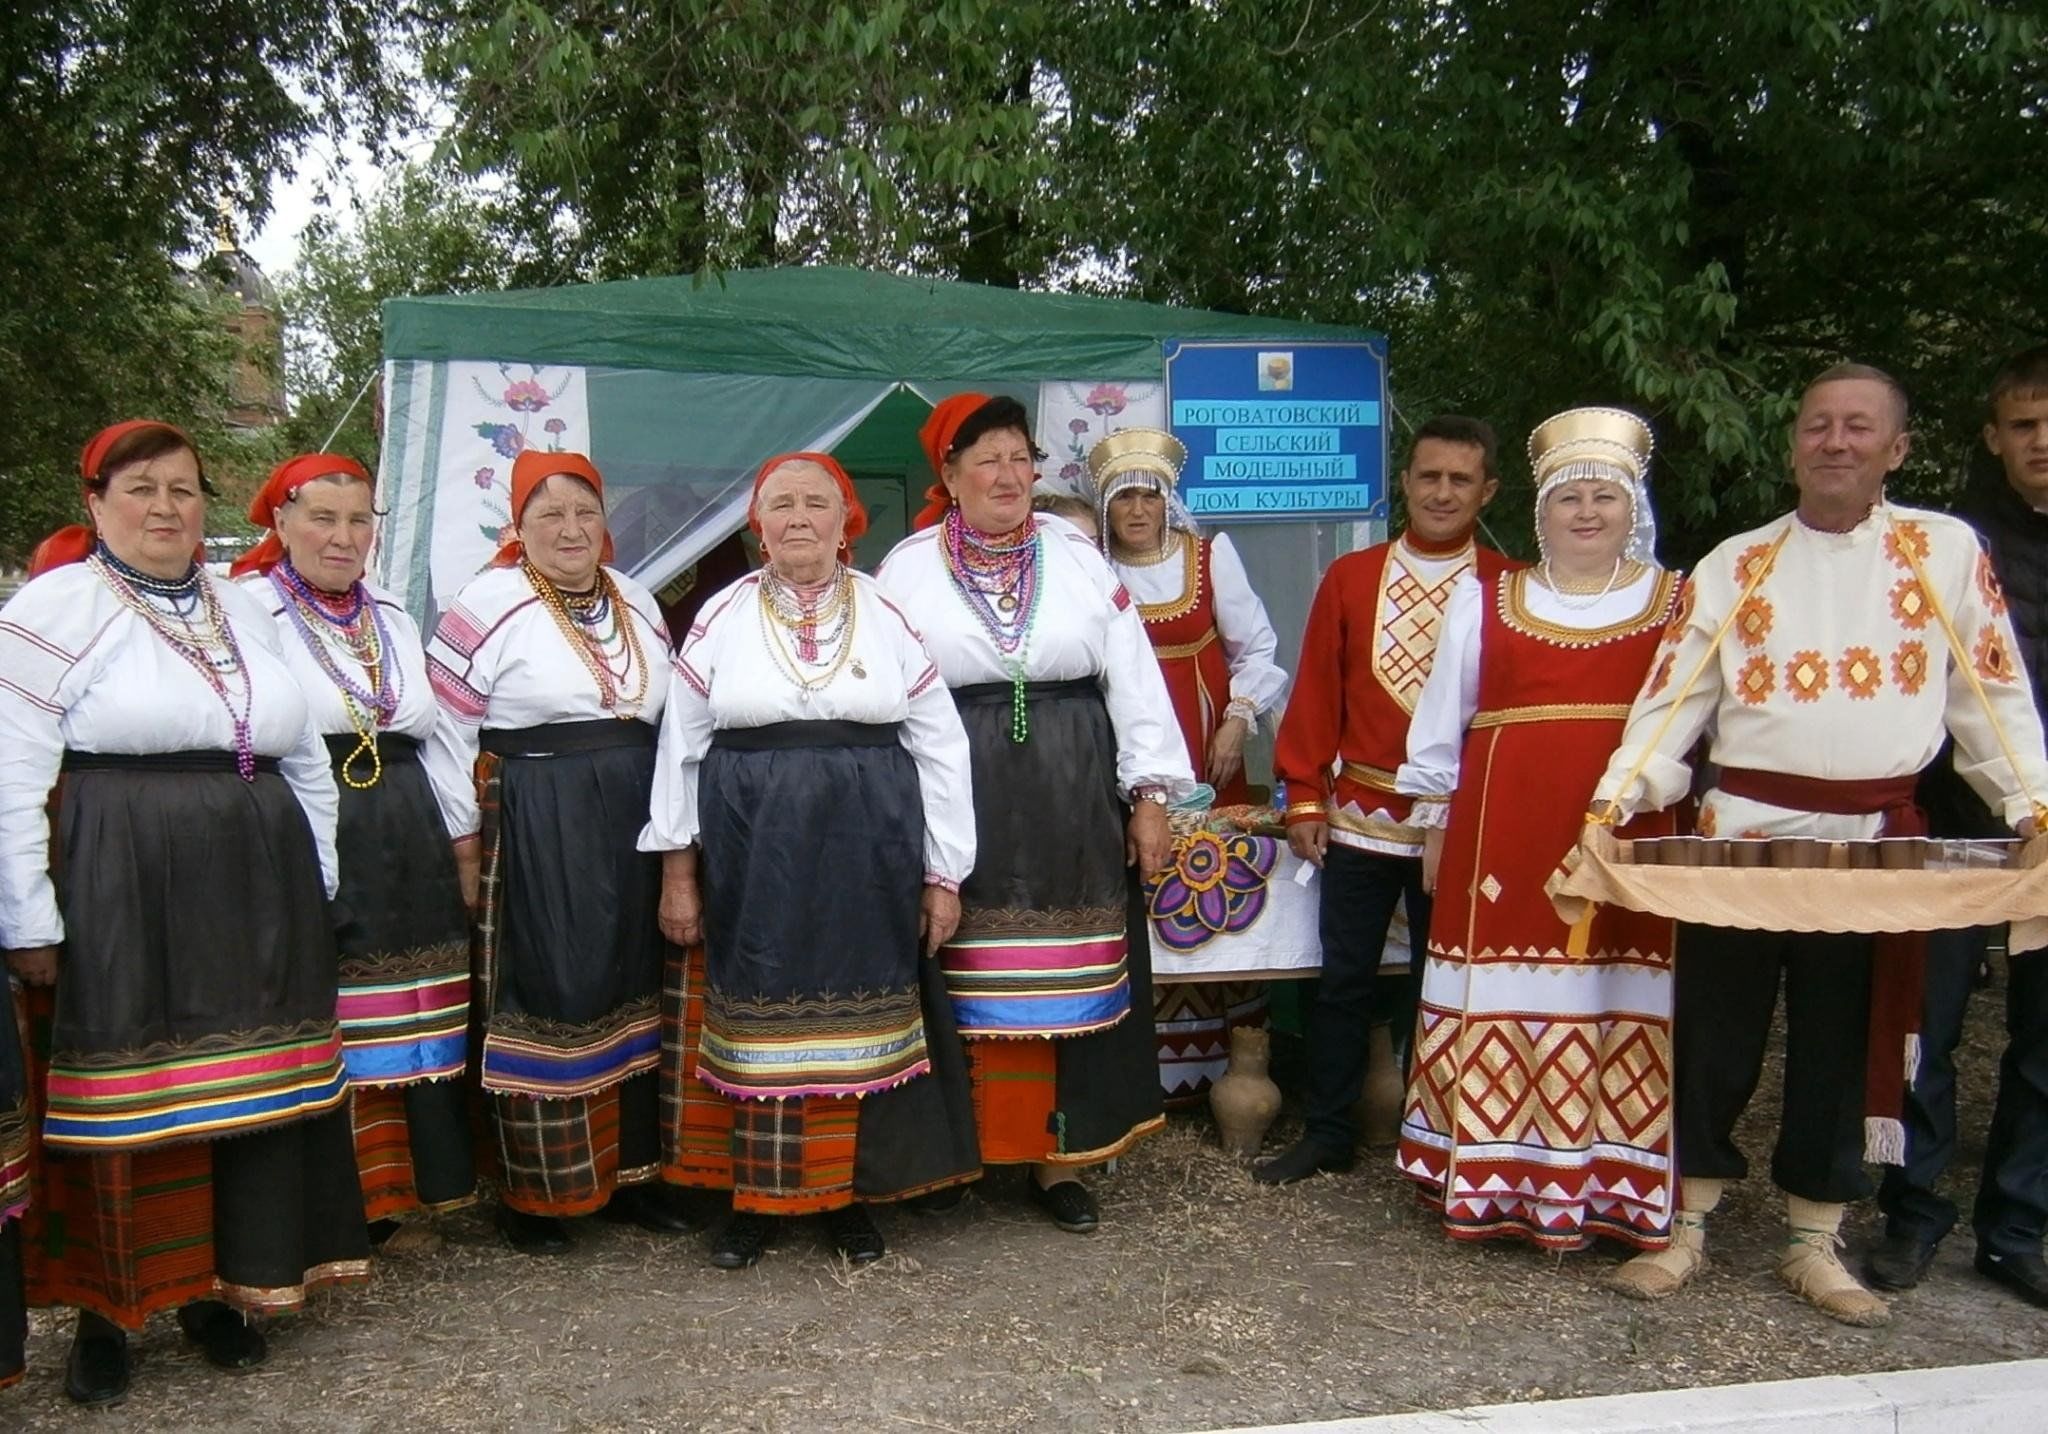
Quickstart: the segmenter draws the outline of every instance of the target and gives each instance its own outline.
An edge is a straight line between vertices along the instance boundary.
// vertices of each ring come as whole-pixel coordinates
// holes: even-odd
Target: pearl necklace
[[[1541,573],[1545,586],[1550,589],[1559,605],[1567,610],[1582,611],[1594,607],[1614,589],[1620,579],[1626,559],[1618,557],[1613,570],[1604,585],[1590,596],[1580,597],[1560,586],[1553,573],[1550,560],[1546,557],[1541,564]]]

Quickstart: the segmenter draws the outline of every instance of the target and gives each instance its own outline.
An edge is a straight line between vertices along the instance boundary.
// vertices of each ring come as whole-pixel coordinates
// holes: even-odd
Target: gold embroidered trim
[[[1326,814],[1326,805],[1317,799],[1288,803],[1282,814],[1283,818],[1310,817],[1321,820]]]
[[[1200,538],[1184,537],[1180,540],[1183,548],[1183,590],[1180,598],[1157,604],[1137,603],[1142,621],[1148,624],[1166,622],[1183,616],[1195,607],[1200,591],[1201,556],[1204,545]]]
[[[1115,937],[1125,934],[1125,908],[1116,906],[1035,910],[1015,907],[966,909],[955,933],[955,940],[1032,939],[1071,937]]]
[[[1535,639],[1566,648],[1589,648],[1634,635],[1652,627],[1663,628],[1668,617],[1677,584],[1677,575],[1667,569],[1661,572],[1644,608],[1634,616],[1601,628],[1583,629],[1568,627],[1537,617],[1527,606],[1525,594],[1532,570],[1519,570],[1499,584],[1498,608],[1501,619],[1511,628]]]
[[[1203,637],[1195,642],[1183,644],[1155,645],[1154,649],[1155,657],[1160,660],[1169,660],[1195,658],[1204,650],[1218,640],[1218,631],[1212,626]]]
[[[120,1069],[131,1066],[152,1065],[218,1055],[234,1054],[280,1045],[305,1045],[338,1033],[338,1022],[330,1018],[310,1018],[291,1026],[268,1026],[239,1031],[210,1033],[187,1040],[163,1040],[137,1047],[99,1051],[53,1048],[50,1064],[72,1070]]]
[[[1340,770],[1342,776],[1375,790],[1390,794],[1396,794],[1395,773],[1366,764],[1343,761]]]
[[[1332,827],[1358,836],[1410,845],[1418,845],[1423,839],[1423,829],[1374,817],[1357,817],[1339,811],[1329,815],[1328,824]]]
[[[1372,631],[1369,646],[1372,673],[1379,684],[1403,711],[1412,715],[1433,658],[1441,621],[1459,577],[1473,570],[1476,560],[1476,543],[1469,541],[1461,551],[1446,555],[1414,553],[1418,559],[1450,563],[1449,571],[1432,586],[1404,562],[1402,552],[1413,552],[1404,535],[1390,546],[1374,598]],[[1409,639],[1391,629],[1387,611],[1391,592],[1405,582],[1412,585],[1411,602],[1393,615],[1392,624],[1409,628]],[[1417,631],[1412,619],[1425,609],[1435,619],[1427,624],[1428,651],[1416,653],[1413,642],[1425,634]],[[1391,659],[1399,659],[1396,671],[1387,670]]]
[[[1631,709],[1629,704],[1606,704],[1573,703],[1569,704],[1542,704],[1478,712],[1469,724],[1473,730],[1532,722],[1582,720],[1625,720]]]

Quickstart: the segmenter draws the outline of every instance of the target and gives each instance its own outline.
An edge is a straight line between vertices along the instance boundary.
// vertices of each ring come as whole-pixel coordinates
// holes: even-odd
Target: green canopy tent
[[[378,573],[424,621],[487,560],[506,522],[510,459],[524,447],[588,451],[605,475],[619,564],[658,590],[743,524],[753,469],[767,455],[793,449],[828,449],[855,475],[873,522],[858,559],[871,566],[903,532],[932,476],[914,436],[933,402],[964,389],[1013,394],[1035,413],[1054,389],[1111,393],[1083,413],[1103,414],[1131,386],[1159,384],[1164,339],[1345,340],[1371,338],[1365,331],[1074,295],[1035,293],[839,268],[816,267],[731,272],[707,282],[681,277],[446,297],[394,299],[385,303],[385,434],[380,479],[387,518]],[[1286,645],[1298,636],[1316,573],[1355,536],[1348,525],[1285,523],[1233,528]]]

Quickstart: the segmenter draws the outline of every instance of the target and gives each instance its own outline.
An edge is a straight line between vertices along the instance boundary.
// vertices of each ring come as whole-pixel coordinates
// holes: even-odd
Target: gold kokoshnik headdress
[[[1527,445],[1536,483],[1536,507],[1540,534],[1542,505],[1555,488],[1567,482],[1592,479],[1611,483],[1626,491],[1631,503],[1632,525],[1625,557],[1654,564],[1656,527],[1647,481],[1655,441],[1649,425],[1637,415],[1616,408],[1586,407],[1567,410],[1544,421],[1531,434]]]
[[[1131,427],[1109,434],[1095,444],[1087,456],[1092,500],[1097,516],[1101,547],[1107,552],[1112,541],[1108,511],[1111,500],[1120,493],[1137,486],[1160,493],[1166,501],[1167,512],[1162,547],[1173,530],[1194,534],[1198,528],[1177,492],[1177,481],[1188,455],[1184,444],[1169,432],[1157,428]]]

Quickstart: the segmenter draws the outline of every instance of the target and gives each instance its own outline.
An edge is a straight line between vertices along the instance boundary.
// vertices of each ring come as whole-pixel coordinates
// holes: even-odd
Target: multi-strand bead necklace
[[[1041,593],[1042,541],[1036,523],[1030,520],[1008,534],[985,536],[965,522],[957,506],[948,509],[942,528],[941,547],[947,572],[958,592],[994,644],[1012,678],[1012,742],[1027,741],[1029,728],[1025,688],[1030,638],[1038,613]]]
[[[395,719],[401,698],[398,664],[387,658],[395,651],[381,613],[360,580],[338,595],[315,587],[286,560],[272,568],[270,576],[294,628],[327,677],[339,691],[358,743],[339,768],[342,779],[351,789],[366,790],[377,785],[383,772],[376,733]],[[353,765],[366,754],[371,765],[368,777],[358,779]]]
[[[771,567],[763,570],[759,585],[759,611],[765,642],[779,669],[798,689],[800,702],[808,706],[815,692],[823,690],[845,669],[858,679],[866,675],[861,663],[853,657],[857,618],[855,588],[851,573],[842,564],[823,583],[810,587],[791,583],[777,575]]]
[[[101,542],[88,560],[88,565],[122,605],[140,617],[160,639],[204,680],[232,721],[237,773],[246,782],[253,782],[257,771],[252,742],[253,679],[212,584],[196,563],[181,579],[168,580],[151,576],[121,561]],[[239,678],[239,706],[230,685],[230,678]]]
[[[600,703],[615,719],[628,720],[638,717],[649,690],[650,674],[630,610],[610,573],[600,566],[593,591],[583,594],[564,593],[529,561],[521,561],[524,574],[573,651],[577,653],[598,687]],[[635,684],[630,693],[624,689],[629,677]]]

